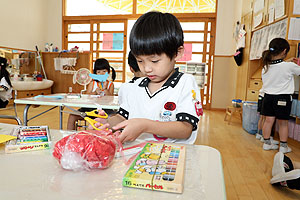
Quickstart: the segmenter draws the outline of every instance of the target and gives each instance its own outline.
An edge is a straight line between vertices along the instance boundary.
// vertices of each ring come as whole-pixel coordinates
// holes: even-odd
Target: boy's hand
[[[147,121],[146,119],[139,119],[135,118],[135,119],[126,120],[112,127],[113,130],[116,130],[123,129],[119,136],[120,141],[123,143],[127,141],[133,141],[138,137],[144,132],[144,126]]]
[[[103,118],[95,118],[94,120],[98,122],[99,123],[95,123],[94,125],[96,128],[103,129],[109,128],[109,123],[108,125],[107,119]],[[98,110],[98,114],[102,116],[105,116],[105,111],[103,110]],[[92,129],[91,130],[94,128],[90,125],[89,124],[88,129]]]

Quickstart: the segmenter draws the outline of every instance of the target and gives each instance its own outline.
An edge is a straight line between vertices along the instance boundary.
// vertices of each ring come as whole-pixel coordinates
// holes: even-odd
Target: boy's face
[[[158,83],[166,81],[172,74],[174,70],[175,62],[182,56],[179,52],[178,55],[171,59],[164,53],[160,55],[141,55],[136,57],[139,67],[142,73],[146,76],[153,82]]]

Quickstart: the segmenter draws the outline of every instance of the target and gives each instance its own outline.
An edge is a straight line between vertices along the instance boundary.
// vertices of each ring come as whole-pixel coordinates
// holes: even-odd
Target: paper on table
[[[295,15],[299,15],[300,13],[300,0],[294,0],[293,14]]]
[[[0,143],[2,143],[6,142],[10,140],[16,139],[17,137],[9,135],[6,135],[0,134]]]

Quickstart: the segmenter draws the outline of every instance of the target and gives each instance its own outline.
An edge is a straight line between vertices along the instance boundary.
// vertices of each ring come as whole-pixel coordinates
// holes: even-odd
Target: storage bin
[[[296,124],[295,125],[295,126],[293,134],[293,138],[294,140],[298,140],[298,138],[300,134],[299,135],[300,131],[300,125]]]
[[[244,130],[251,134],[253,134],[257,133],[259,117],[260,117],[258,112],[257,111],[257,102],[246,101],[244,102],[243,103],[243,121],[242,123]]]
[[[300,117],[300,100],[297,101],[296,111],[296,115],[299,119]]]
[[[233,99],[232,102],[233,107],[238,108],[240,108],[242,105],[242,100],[240,99]]]
[[[293,99],[292,102],[291,111],[290,116],[296,117],[297,109],[298,100],[297,99]]]

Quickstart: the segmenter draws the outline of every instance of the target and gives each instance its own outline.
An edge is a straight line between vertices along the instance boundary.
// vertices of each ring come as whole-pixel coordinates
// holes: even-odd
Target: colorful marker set
[[[151,143],[147,143],[142,150],[130,167],[126,173],[123,178],[123,186],[130,187],[160,191],[170,192],[175,193],[182,193],[183,191],[184,172],[185,160],[185,147],[177,144]]]
[[[50,137],[49,130],[48,126],[29,126],[31,127],[25,126],[19,126],[14,129],[11,134],[12,136],[16,136],[17,138],[16,140],[12,140],[7,143],[5,148],[5,152],[7,153],[20,152],[37,150],[48,149],[50,148],[49,143],[50,145]]]

